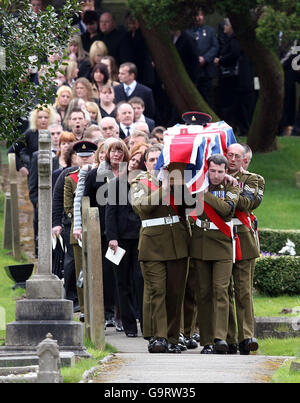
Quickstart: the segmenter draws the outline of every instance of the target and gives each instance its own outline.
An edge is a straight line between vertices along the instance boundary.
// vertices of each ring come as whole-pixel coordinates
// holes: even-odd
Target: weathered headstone
[[[47,334],[46,339],[39,344],[37,348],[37,352],[39,359],[39,368],[37,378],[37,383],[63,383],[62,377],[60,371],[60,361],[59,350],[58,345],[56,340],[53,340],[53,336],[51,334]]]
[[[52,162],[51,149],[51,137],[49,131],[40,131],[38,168],[39,176],[39,252],[37,272],[26,282],[26,299],[16,301],[16,321],[8,324],[6,328],[6,344],[3,351],[30,352],[35,351],[36,347],[44,338],[46,333],[51,333],[58,343],[60,351],[70,351],[77,355],[90,357],[83,345],[83,327],[81,323],[73,321],[73,301],[63,299],[63,283],[58,277],[52,274],[51,228],[52,224],[51,219],[52,215],[51,166]]]
[[[90,334],[92,341],[98,349],[105,349],[104,317],[103,286],[102,263],[101,238],[99,213],[98,208],[89,208],[87,212],[87,261],[88,273],[87,273],[89,288],[88,302],[89,306]]]
[[[50,146],[51,142],[50,133],[47,131],[40,131],[39,140],[38,173],[38,198],[39,202],[38,221],[39,244],[38,263],[38,268],[37,273],[28,280],[26,286],[28,299],[37,299],[41,298],[52,299],[63,299],[63,285],[61,280],[56,276],[52,274],[52,236],[51,232],[52,224],[52,156]]]
[[[18,189],[16,167],[16,163],[15,154],[9,152],[8,156],[9,166],[9,181],[10,185],[11,205],[11,214],[12,236],[12,243],[13,255],[16,260],[19,261],[21,260],[20,232],[19,227],[19,216],[18,193]]]
[[[84,299],[85,333],[86,337],[91,340],[98,349],[105,349],[104,316],[103,289],[102,263],[101,240],[99,212],[97,208],[90,208],[90,202],[89,197],[83,197],[82,202],[82,262],[84,274]]]
[[[300,360],[295,360],[291,362],[290,368],[290,372],[294,372],[292,371],[300,373]]]
[[[300,172],[296,172],[296,186],[299,190],[300,188]]]
[[[3,245],[2,245],[4,249],[12,249],[13,246],[12,241],[12,226],[11,205],[11,197],[9,192],[5,193],[4,216],[3,235]]]
[[[90,198],[86,196],[82,198],[82,264],[84,276],[84,299],[85,303],[84,310],[84,318],[85,334],[88,339],[91,339],[90,326],[90,312],[89,293],[89,289],[88,266],[88,259],[87,252],[88,254],[87,241],[87,216],[88,210],[90,206]]]

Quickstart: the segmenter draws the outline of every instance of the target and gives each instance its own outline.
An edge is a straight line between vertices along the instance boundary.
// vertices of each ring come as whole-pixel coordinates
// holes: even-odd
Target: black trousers
[[[118,305],[118,299],[116,283],[113,270],[113,264],[105,257],[108,247],[108,243],[105,236],[101,236],[102,258],[103,283],[104,302],[105,320],[113,319],[117,315],[116,308]]]
[[[114,265],[114,271],[118,292],[120,312],[121,318],[125,333],[137,333],[137,325],[136,321],[137,315],[137,301],[135,280],[136,276],[136,269],[138,261],[138,238],[133,240],[117,240],[120,247],[126,250],[126,252],[118,266]],[[142,304],[142,296],[139,295],[139,304]],[[140,312],[142,311],[141,305],[139,308]]]
[[[75,263],[73,251],[73,247],[70,244],[70,235],[71,225],[65,225],[61,234],[64,241],[65,246],[64,265],[64,278],[65,298],[73,301],[74,305],[77,305],[78,303],[77,291],[76,284]]]

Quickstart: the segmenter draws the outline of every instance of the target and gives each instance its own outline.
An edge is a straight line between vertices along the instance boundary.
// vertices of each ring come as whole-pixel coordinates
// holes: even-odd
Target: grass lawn
[[[259,228],[285,229],[300,229],[299,211],[300,193],[295,184],[295,173],[300,170],[300,138],[294,137],[278,137],[279,150],[271,153],[254,155],[249,170],[263,175],[266,181],[266,188],[263,203],[255,212],[259,220]],[[14,260],[8,252],[0,249],[0,307],[5,308],[6,322],[14,321],[15,311],[15,300],[25,291],[20,289],[15,291],[11,290],[12,282],[7,277],[2,268],[6,265],[13,264]],[[254,298],[254,308],[255,316],[292,316],[290,315],[280,314],[283,308],[294,308],[300,305],[300,296],[284,296],[273,298],[256,294]],[[259,354],[269,355],[300,356],[300,338],[292,339],[269,339],[259,340]],[[77,363],[75,368],[63,368],[62,372],[65,382],[78,382],[81,378],[84,371],[97,365],[98,361],[113,350],[109,345],[105,352],[97,351],[87,340],[85,344],[89,352],[94,356],[94,360],[81,360]],[[288,362],[273,375],[272,382],[300,382],[300,374],[290,374]],[[0,198],[0,246],[1,248],[3,221],[1,207],[4,208]],[[5,343],[5,329],[1,331],[1,319],[0,321],[0,344]],[[3,162],[7,159],[4,148],[0,148]],[[241,138],[240,143],[246,140]]]
[[[291,360],[287,360],[273,375],[271,381],[273,383],[300,383],[300,372],[298,371],[290,371]]]
[[[5,345],[5,323],[9,323],[15,321],[15,312],[16,300],[26,293],[26,290],[19,288],[15,290],[12,290],[13,281],[9,279],[5,272],[4,267],[10,265],[18,263],[13,258],[10,251],[1,248],[2,244],[3,212],[3,198],[0,198],[0,345]],[[115,349],[107,344],[105,351],[97,350],[90,341],[85,339],[84,344],[88,352],[94,357],[91,359],[83,359],[77,360],[74,368],[62,368],[61,372],[65,383],[76,383],[80,381],[84,372],[89,369],[98,365],[99,361],[111,352],[115,352]]]
[[[296,316],[293,314],[287,314],[281,313],[282,309],[286,308],[290,309],[292,308],[299,307],[300,312],[300,296],[290,296],[286,295],[275,297],[270,297],[265,295],[255,294],[254,297],[254,310],[255,316],[260,317],[267,317],[271,316],[275,317],[283,316],[281,317]],[[300,316],[299,312],[297,315]]]
[[[19,288],[20,289],[12,290],[11,288],[14,283],[7,276],[4,267],[10,265],[17,264],[10,251],[4,250],[0,248],[0,307],[2,315],[4,311],[5,318],[0,318],[0,345],[5,343],[5,327],[3,330],[3,321],[6,321],[6,323],[14,321],[15,317],[15,300],[24,294],[24,290]],[[2,240],[3,236],[2,232],[3,224],[3,198],[0,198],[0,246],[2,246]]]
[[[300,170],[300,137],[278,137],[279,149],[273,152],[265,154],[254,154],[248,171],[259,173],[264,176],[266,183],[264,198],[262,204],[255,212],[258,219],[260,228],[285,229],[300,229],[299,211],[300,195],[300,189],[296,188],[295,173]]]

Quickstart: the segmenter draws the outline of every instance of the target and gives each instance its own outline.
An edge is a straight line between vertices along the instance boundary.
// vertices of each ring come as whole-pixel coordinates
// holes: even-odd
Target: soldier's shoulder
[[[247,170],[243,171],[242,170],[242,174],[246,176],[257,176],[257,174],[249,171]]]
[[[80,169],[79,167],[74,170],[71,170],[67,172],[66,173],[65,177],[68,178],[66,177],[70,177],[70,175],[77,173],[79,173]]]
[[[144,180],[148,180],[152,181],[152,179],[153,179],[151,174],[150,173],[146,171],[141,171],[143,172],[139,173],[133,181],[133,182],[137,182],[136,183]]]
[[[258,179],[263,180],[264,180],[264,177],[261,175],[254,172],[246,171],[245,170],[245,174],[248,174],[249,176],[253,176],[252,175],[257,177]]]
[[[245,172],[242,172],[240,177],[240,181],[245,183],[246,182],[252,182],[257,184],[258,180],[258,178],[257,174],[247,171],[243,171]]]
[[[228,183],[225,185],[226,197],[227,198],[234,200],[238,200],[240,192],[240,188],[237,184],[236,186],[230,183]]]

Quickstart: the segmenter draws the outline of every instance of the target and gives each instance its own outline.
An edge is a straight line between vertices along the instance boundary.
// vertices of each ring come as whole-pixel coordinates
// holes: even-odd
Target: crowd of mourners
[[[83,2],[82,11],[74,21],[81,32],[69,38],[65,51],[59,49],[50,55],[46,64],[34,75],[37,85],[54,61],[62,62],[63,52],[67,55],[57,72],[54,81],[56,95],[52,105],[39,105],[29,114],[26,131],[8,150],[16,154],[17,171],[28,178],[29,195],[34,209],[34,234],[35,254],[38,255],[38,135],[40,130],[50,130],[53,158],[52,184],[53,188],[52,236],[57,241],[53,243],[53,273],[64,280],[65,298],[74,301],[74,312],[80,312],[80,318],[84,322],[84,305],[83,290],[78,281],[82,267],[82,223],[81,210],[83,196],[89,196],[90,206],[99,208],[101,231],[105,319],[107,327],[112,327],[130,337],[137,337],[137,319],[140,324],[143,335],[152,342],[153,331],[143,328],[143,308],[145,313],[144,280],[138,257],[139,239],[141,219],[129,202],[122,205],[111,203],[104,204],[99,202],[99,190],[114,186],[118,194],[124,190],[121,185],[124,163],[126,167],[126,191],[130,189],[130,172],[139,170],[151,173],[163,146],[163,134],[167,127],[180,122],[180,118],[168,98],[160,81],[137,21],[130,13],[126,14],[124,25],[118,25],[111,12],[95,10],[95,1],[87,0]],[[218,33],[213,27],[205,25],[203,10],[199,9],[191,21],[190,28],[185,31],[172,31],[170,34],[191,79],[208,104],[219,111],[221,118],[234,127],[240,135],[245,135],[249,128],[256,100],[257,90],[254,85],[254,72],[251,64],[241,49],[228,19],[220,22]],[[195,300],[192,304],[191,324],[188,335],[181,337],[181,349],[196,347],[199,339],[197,310]],[[116,250],[118,245],[127,251],[118,268],[104,256],[108,249]],[[31,0],[33,10],[37,15],[43,8],[42,0]],[[177,342],[172,341],[170,351],[178,353]],[[249,352],[254,340],[249,337],[249,342],[243,351]],[[233,155],[237,158],[243,152],[239,149]],[[218,79],[217,95],[214,83]],[[207,347],[205,352],[214,351]],[[185,329],[181,326],[182,335]]]

